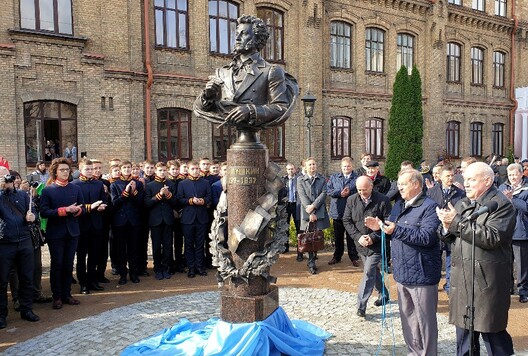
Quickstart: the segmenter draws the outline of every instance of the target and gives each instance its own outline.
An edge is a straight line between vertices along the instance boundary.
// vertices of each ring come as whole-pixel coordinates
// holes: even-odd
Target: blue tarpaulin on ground
[[[308,322],[299,320],[290,320],[284,310],[280,306],[266,320],[249,323],[228,323],[214,317],[205,322],[192,323],[186,319],[181,319],[179,323],[157,334],[125,348],[121,354],[122,356],[139,355],[192,355],[196,356],[231,355],[264,355],[278,356],[282,354],[289,355],[323,355],[325,347],[324,341],[332,335],[322,329]]]

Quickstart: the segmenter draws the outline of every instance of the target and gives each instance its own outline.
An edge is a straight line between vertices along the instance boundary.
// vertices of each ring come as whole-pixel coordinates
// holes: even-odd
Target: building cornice
[[[463,6],[448,4],[448,17],[450,22],[459,24],[481,30],[485,30],[495,32],[509,33],[513,30],[514,23],[513,19],[507,18],[502,16],[490,15],[484,12]]]

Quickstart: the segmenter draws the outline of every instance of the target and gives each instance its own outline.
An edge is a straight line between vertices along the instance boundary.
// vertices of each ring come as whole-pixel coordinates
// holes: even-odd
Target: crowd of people
[[[418,171],[410,161],[402,162],[398,179],[392,182],[380,172],[380,164],[368,154],[362,154],[360,167],[354,169],[353,159],[347,156],[341,160],[341,170],[327,177],[318,172],[317,160],[311,157],[303,161],[298,169],[288,162],[279,198],[286,203],[289,223],[292,219],[297,234],[310,229],[327,229],[332,223],[334,253],[328,265],[341,264],[345,249],[354,268],[363,265],[363,276],[358,290],[357,315],[365,318],[368,301],[374,289],[379,293],[374,305],[381,306],[390,301],[389,291],[383,282],[380,267],[385,262],[396,281],[404,338],[411,354],[423,355],[436,354],[438,333],[436,317],[439,285],[442,271],[442,253],[446,254],[446,280],[442,287],[450,296],[450,321],[457,326],[457,346],[461,356],[470,349],[469,340],[477,347],[479,335],[483,336],[487,348],[497,354],[513,354],[513,346],[506,327],[511,294],[517,289],[520,303],[528,302],[528,162],[510,164],[506,161],[482,163],[471,157],[462,159],[459,168],[441,160],[431,170],[423,163]],[[140,278],[148,277],[148,246],[151,239],[154,279],[169,279],[176,272],[187,273],[187,277],[205,276],[212,265],[208,236],[214,208],[223,189],[221,179],[227,173],[227,164],[203,158],[198,161],[143,162],[139,163],[116,159],[110,160],[108,173],[103,174],[101,160],[81,158],[75,171],[70,158],[58,157],[47,167],[45,162],[38,162],[33,173],[23,179],[18,173],[0,166],[0,229],[0,328],[5,328],[8,307],[7,288],[9,283],[15,308],[26,321],[39,321],[32,309],[33,303],[51,303],[54,309],[61,309],[64,304],[77,305],[81,302],[72,295],[72,283],[78,283],[82,294],[104,290],[104,284],[111,282],[105,275],[110,256],[111,273],[119,277],[118,284],[140,283]],[[476,276],[477,287],[475,291],[479,304],[474,315],[474,333],[469,339],[468,311],[469,253],[473,231],[476,235],[476,262],[480,267]],[[50,273],[51,297],[42,294],[42,270],[41,251],[44,241],[34,237],[41,229],[50,252]],[[473,222],[471,216],[491,200],[497,201],[498,209],[489,209]],[[317,274],[317,252],[309,252],[307,266],[311,274]],[[297,252],[297,261],[304,261],[304,254]],[[512,254],[516,273],[513,277]]]

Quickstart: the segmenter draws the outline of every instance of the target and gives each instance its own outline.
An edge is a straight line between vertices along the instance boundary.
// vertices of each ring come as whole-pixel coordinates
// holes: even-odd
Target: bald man
[[[457,342],[457,355],[465,355],[469,353],[470,343],[470,314],[468,309],[471,297],[472,265],[471,261],[473,232],[475,237],[475,296],[473,348],[478,356],[480,334],[483,339],[489,355],[514,355],[512,339],[506,330],[510,305],[510,290],[512,263],[511,254],[512,235],[514,231],[516,214],[512,203],[494,187],[494,172],[487,164],[480,162],[469,164],[464,173],[464,184],[466,195],[454,207],[450,204],[446,209],[436,209],[441,223],[441,239],[453,244],[451,260],[452,265],[451,274],[449,321],[456,326]],[[471,214],[492,201],[499,205],[495,211],[483,213],[472,223],[463,220]]]
[[[371,295],[374,288],[378,291],[378,298],[374,304],[379,307],[389,300],[389,294],[387,289],[382,282],[380,270],[378,266],[381,261],[381,236],[379,232],[375,232],[365,226],[364,221],[367,216],[372,217],[376,217],[383,221],[389,216],[391,208],[390,202],[388,197],[381,193],[373,191],[373,184],[372,179],[367,176],[362,176],[357,179],[355,184],[358,192],[350,196],[347,200],[345,210],[343,216],[343,223],[345,228],[356,244],[359,255],[363,262],[363,278],[359,286],[358,295],[358,306],[357,315],[364,318],[368,300]]]

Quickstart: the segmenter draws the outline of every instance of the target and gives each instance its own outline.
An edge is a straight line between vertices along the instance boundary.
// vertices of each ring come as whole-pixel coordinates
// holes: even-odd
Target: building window
[[[20,28],[62,34],[73,34],[72,7],[71,0],[20,0]]]
[[[383,157],[383,120],[375,118],[376,119],[370,119],[365,121],[365,137],[366,141],[365,152],[371,154],[374,158],[378,158]]]
[[[376,72],[384,72],[384,31],[380,29],[374,28],[366,28],[366,42],[365,46],[366,54],[366,67],[367,71]]]
[[[351,69],[351,37],[352,29],[350,25],[346,23],[338,21],[333,21],[331,25],[330,58],[330,66],[334,68],[338,68]]]
[[[492,127],[492,154],[495,155],[499,156],[503,156],[503,142],[504,124],[500,123],[495,123]]]
[[[446,151],[447,155],[454,158],[459,157],[459,153],[460,131],[460,123],[456,121],[447,121],[446,136]]]
[[[397,70],[399,70],[403,64],[408,70],[409,74],[411,74],[414,63],[413,59],[414,57],[414,36],[407,34],[402,33],[397,35],[397,55],[396,60]]]
[[[270,159],[275,160],[284,160],[285,156],[284,151],[285,135],[284,124],[278,126],[265,129],[260,132],[260,138],[263,144],[267,146],[269,150]]]
[[[283,13],[277,10],[270,8],[257,8],[257,16],[267,24],[270,34],[269,40],[267,41],[265,46],[262,50],[262,56],[267,60],[271,62],[279,62],[284,60],[283,55],[284,34]]]
[[[484,59],[484,52],[481,48],[475,47],[471,47],[471,55],[472,75],[472,79],[471,83],[475,85],[483,85]]]
[[[495,0],[495,15],[501,16],[505,17],[506,15],[507,4],[507,0]]]
[[[334,117],[332,120],[332,155],[331,159],[340,159],[344,157],[351,156],[351,144],[350,140],[351,134],[351,119],[347,117]]]
[[[482,139],[483,123],[479,122],[473,122],[470,126],[471,153],[471,156],[478,157],[482,156]]]
[[[213,142],[213,158],[224,161],[227,159],[227,150],[231,144],[235,142],[237,137],[237,133],[236,129],[232,126],[224,126],[220,127],[216,124],[212,124]]]
[[[174,159],[191,159],[191,113],[187,110],[175,108],[158,109],[158,161],[166,161]]]
[[[472,8],[476,10],[483,11],[485,11],[485,0],[472,0]]]
[[[40,160],[49,162],[55,158],[63,156],[68,152],[75,152],[75,156],[69,156],[73,162],[77,162],[77,109],[76,105],[55,101],[36,101],[24,103],[24,116],[26,159],[27,164],[33,164]]]
[[[188,28],[188,7],[187,0],[155,0],[155,17],[156,39],[156,46],[184,49],[188,48],[188,42],[187,38]]]
[[[219,0],[209,0],[209,16],[210,48],[210,52],[229,55],[234,47],[236,36],[236,30],[238,14],[238,4],[229,1]]]
[[[496,87],[503,88],[505,85],[504,81],[505,71],[505,54],[501,52],[494,52],[493,55],[493,62],[494,82],[494,86]]]
[[[453,43],[448,43],[447,46],[447,70],[446,68],[447,73],[446,77],[448,82],[460,82],[461,60],[461,48],[459,44]]]
[[[451,4],[458,5],[462,5],[462,4],[461,0],[448,0],[448,3]]]

